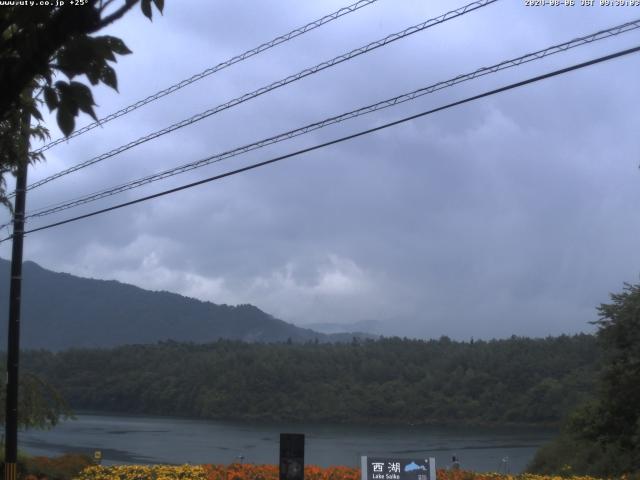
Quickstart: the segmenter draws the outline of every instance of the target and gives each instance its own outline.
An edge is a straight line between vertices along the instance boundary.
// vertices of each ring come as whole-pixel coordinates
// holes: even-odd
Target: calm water
[[[278,462],[280,432],[306,434],[306,463],[324,466],[333,465],[360,466],[360,455],[408,457],[436,457],[437,467],[448,467],[452,455],[458,455],[463,468],[479,471],[521,471],[533,456],[537,448],[553,436],[553,431],[537,429],[509,428],[494,429],[478,428],[363,426],[293,424],[252,424],[236,422],[221,422],[155,417],[82,414],[77,419],[63,422],[51,431],[29,431],[20,433],[20,448],[32,454],[57,455],[66,452],[82,452],[92,454],[94,450],[102,450],[104,464],[127,463],[230,463],[243,456],[245,462],[274,464]]]

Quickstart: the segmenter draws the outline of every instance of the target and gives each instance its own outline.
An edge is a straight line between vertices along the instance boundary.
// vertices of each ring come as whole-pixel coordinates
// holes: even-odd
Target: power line
[[[608,29],[603,30],[512,59],[503,61],[494,65],[480,68],[470,73],[462,74],[444,81],[345,113],[264,139],[221,153],[131,181],[126,183],[80,197],[38,209],[28,214],[25,218],[38,218],[72,208],[180,174],[289,139],[338,123],[415,99],[420,97],[469,80],[544,58],[551,55],[640,28],[640,18]]]
[[[241,173],[261,167],[283,160],[376,132],[394,126],[444,110],[490,96],[563,74],[617,58],[640,51],[640,45],[625,50],[560,69],[492,90],[439,107],[349,135],[261,162],[174,188],[102,209],[25,231],[24,235],[66,224],[115,210],[170,194]],[[10,236],[0,240],[0,244],[12,237]]]
[[[440,16],[410,27],[400,32],[392,34],[329,60],[303,70],[298,73],[277,81],[198,114],[135,140],[103,154],[47,177],[28,186],[28,190],[36,188],[59,178],[114,156],[141,144],[197,122],[222,111],[240,104],[281,87],[364,54],[408,36],[489,5],[499,0],[478,0],[446,13]]]
[[[75,131],[67,137],[61,137],[45,145],[35,152],[41,153],[59,144],[89,131],[110,121],[127,114],[145,105],[177,91],[193,83],[233,65],[306,33],[350,13],[377,2],[379,0],[361,0],[349,5],[316,20],[277,37],[254,48],[244,52],[216,65],[153,94],[128,106]]]

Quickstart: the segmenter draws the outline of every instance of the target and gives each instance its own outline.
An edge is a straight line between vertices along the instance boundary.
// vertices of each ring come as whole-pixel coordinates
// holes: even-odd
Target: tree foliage
[[[594,337],[586,335],[541,339],[514,338],[494,341],[457,342],[447,339],[422,341],[393,338],[376,341],[358,341],[347,344],[286,344],[250,344],[232,341],[221,341],[204,345],[169,342],[152,345],[138,345],[107,349],[76,349],[55,353],[37,351],[25,353],[24,364],[56,385],[74,408],[118,412],[188,416],[213,419],[315,421],[375,423],[555,424],[591,392],[596,362]]]
[[[22,428],[39,428],[46,429],[55,426],[61,418],[67,418],[71,416],[71,411],[67,402],[53,386],[33,373],[26,372],[21,375],[18,396],[19,394],[18,425]],[[4,406],[6,399],[6,385],[0,388],[0,409],[0,424],[4,425],[6,412]]]
[[[86,0],[81,6],[69,2],[60,6],[41,6],[13,5],[0,7],[0,83],[2,90],[0,97],[0,202],[11,209],[6,193],[6,174],[13,173],[25,157],[30,163],[43,158],[42,154],[28,152],[31,137],[44,140],[49,136],[40,110],[45,103],[51,113],[55,110],[57,122],[62,132],[67,136],[75,129],[75,119],[82,111],[97,120],[94,108],[95,104],[90,87],[79,80],[84,76],[93,87],[101,83],[117,90],[117,75],[111,63],[116,62],[116,56],[131,53],[122,40],[111,36],[94,36],[95,33],[119,19],[140,1],[143,15],[152,18],[151,0]],[[36,376],[23,374],[19,388],[20,407],[19,412],[19,424],[24,427],[49,427],[55,425],[61,415],[67,415],[69,411],[65,402],[56,390]],[[161,13],[164,6],[163,0],[152,0]],[[25,112],[35,120],[35,125],[25,123]],[[0,389],[0,399],[5,403],[6,389]],[[0,413],[0,421],[4,423],[5,408]]]
[[[562,468],[575,473],[603,476],[618,476],[625,473],[640,475],[640,383],[640,285],[625,284],[623,292],[611,295],[611,303],[601,305],[598,309],[601,318],[596,323],[599,328],[597,336],[603,352],[603,367],[599,377],[597,393],[594,398],[573,412],[561,435],[556,441],[539,452],[531,466],[531,470],[543,473],[557,471]]]
[[[96,36],[95,33],[119,19],[139,2],[144,15],[152,19],[152,2],[161,13],[164,6],[164,0],[86,0],[83,5],[75,5],[71,2],[58,6],[5,6],[0,9],[0,83],[2,87],[0,102],[0,200],[10,207],[5,194],[6,190],[4,174],[15,171],[19,159],[25,158],[29,139],[35,137],[43,140],[48,136],[40,110],[44,103],[51,112],[55,111],[58,126],[67,137],[75,128],[75,119],[82,111],[97,120],[91,88],[79,79],[84,76],[92,87],[101,83],[117,90],[117,76],[112,64],[118,56],[131,53],[122,40],[111,36]],[[37,123],[24,135],[22,117],[23,111],[28,111]],[[31,154],[27,157],[31,162],[42,159],[42,155]]]

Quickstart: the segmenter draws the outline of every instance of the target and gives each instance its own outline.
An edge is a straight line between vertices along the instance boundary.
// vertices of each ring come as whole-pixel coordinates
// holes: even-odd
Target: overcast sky
[[[111,213],[27,236],[24,257],[52,270],[101,279],[114,279],[154,290],[166,290],[217,303],[250,303],[277,317],[299,325],[375,321],[381,333],[423,337],[488,338],[515,335],[542,336],[594,330],[588,322],[597,319],[595,307],[628,282],[638,282],[640,261],[640,136],[639,53],[468,104],[273,165]],[[638,7],[526,7],[523,0],[503,0],[262,96],[29,193],[28,210],[85,194],[215,153],[640,17]],[[102,87],[95,92],[100,117],[347,4],[339,1],[167,1],[164,16],[150,23],[137,10],[105,32],[123,38],[134,53],[118,61],[119,94]],[[306,68],[464,4],[452,1],[380,0],[374,4],[230,68],[46,152],[47,161],[29,170],[31,182]],[[419,98],[415,101],[356,119],[74,210],[29,223],[31,228],[182,184],[368,128],[541,73],[640,44],[639,30]],[[0,245],[0,256],[10,258],[9,244]],[[52,139],[61,135],[51,120]]]

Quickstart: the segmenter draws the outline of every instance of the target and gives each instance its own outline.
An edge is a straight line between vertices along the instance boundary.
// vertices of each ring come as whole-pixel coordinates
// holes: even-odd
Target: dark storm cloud
[[[468,337],[557,334],[589,330],[595,307],[626,281],[637,281],[640,232],[636,214],[638,207],[639,120],[632,109],[640,94],[632,84],[639,57],[630,57],[473,103],[275,165],[123,210],[27,237],[27,257],[50,268],[100,278],[114,278],[148,288],[169,290],[221,303],[252,303],[295,324],[381,320],[385,334]],[[634,9],[526,8],[520,1],[500,3],[419,34],[266,95],[31,193],[28,204],[36,207],[116,184],[258,139],[631,19]],[[97,97],[102,115],[341,6],[340,2],[248,2],[188,2],[177,8],[168,3],[165,16],[151,24],[133,15],[113,28],[136,52],[118,63],[121,96],[100,89]],[[32,179],[44,176],[348,50],[454,8],[450,2],[381,2],[203,81],[50,151],[47,163],[34,168]],[[419,100],[165,181],[117,198],[130,199],[347,134],[579,61],[631,46],[639,34],[630,34],[436,93]],[[85,211],[114,203],[113,199],[79,209]]]

